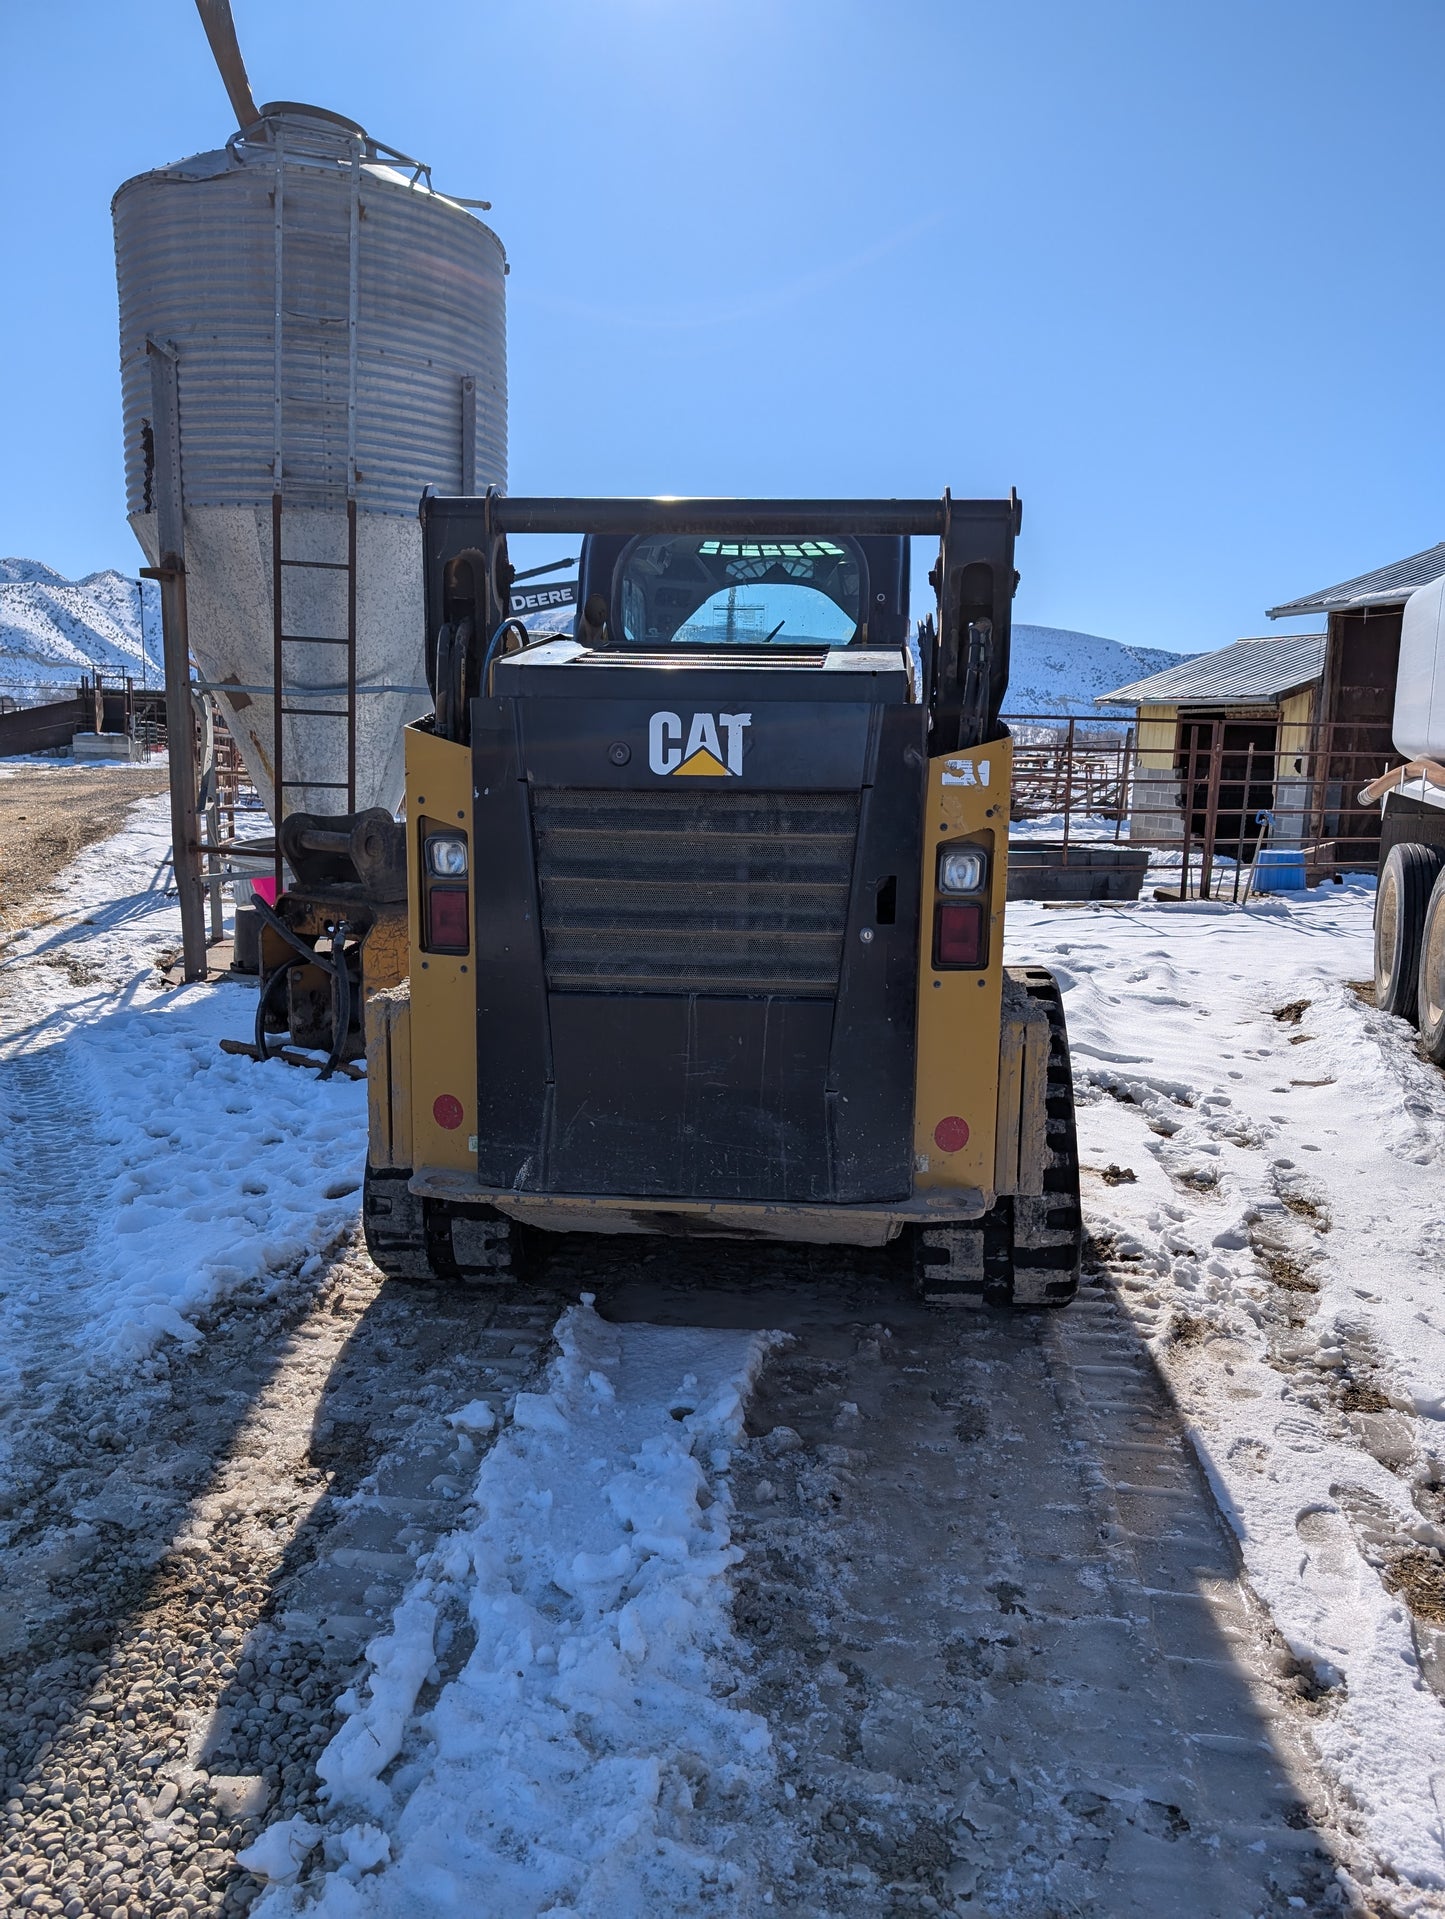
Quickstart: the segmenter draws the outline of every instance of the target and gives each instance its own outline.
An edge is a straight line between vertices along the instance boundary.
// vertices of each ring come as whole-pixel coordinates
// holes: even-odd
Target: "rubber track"
[[[915,1241],[918,1281],[923,1297],[932,1303],[975,1308],[990,1304],[1029,1307],[1064,1305],[1075,1296],[1079,1281],[1082,1235],[1077,1142],[1070,1061],[1061,995],[1053,976],[1041,968],[1028,968],[1016,973],[1028,994],[1047,1014],[1051,1031],[1046,1100],[1046,1160],[1042,1196],[1002,1197],[979,1224],[923,1228]]]
[[[406,1173],[387,1170],[367,1173],[363,1217],[367,1249],[374,1263],[389,1278],[420,1283],[505,1284],[515,1280],[512,1222],[489,1207],[456,1208],[444,1202],[420,1199],[409,1191]]]

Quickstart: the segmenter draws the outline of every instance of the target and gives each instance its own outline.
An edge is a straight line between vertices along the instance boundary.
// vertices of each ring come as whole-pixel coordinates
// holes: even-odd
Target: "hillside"
[[[0,558],[0,697],[26,705],[71,691],[82,674],[98,669],[110,680],[126,674],[155,686],[163,677],[158,586],[153,582],[138,582],[110,569],[73,582],[36,560]]]
[[[1005,711],[1010,714],[1126,720],[1129,716],[1125,709],[1100,709],[1093,704],[1098,695],[1191,658],[1194,654],[1131,645],[1073,630],[1017,623],[1012,628],[1011,675]],[[572,631],[571,607],[531,614],[525,622],[534,635]]]
[[[0,559],[0,695],[27,704],[70,690],[80,675],[98,668],[108,677],[126,674],[158,685],[163,679],[158,587],[108,569],[72,582],[41,563],[24,559]],[[1103,718],[1094,701],[1097,695],[1193,656],[1155,648],[1133,646],[1078,631],[1020,623],[1014,625],[1008,713]],[[570,625],[570,608],[561,620],[553,613],[528,621],[538,631]]]
[[[1012,628],[1011,675],[1005,711],[1015,715],[1105,716],[1128,717],[1124,709],[1100,709],[1093,704],[1098,695],[1196,656],[1191,654],[1130,645],[1078,631],[1017,623]]]

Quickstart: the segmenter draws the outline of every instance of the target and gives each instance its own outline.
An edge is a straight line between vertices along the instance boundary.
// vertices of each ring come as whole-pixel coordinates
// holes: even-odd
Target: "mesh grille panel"
[[[690,993],[832,997],[837,990],[858,820],[858,795],[700,790],[626,792],[533,790],[532,798],[548,987],[555,991]]]

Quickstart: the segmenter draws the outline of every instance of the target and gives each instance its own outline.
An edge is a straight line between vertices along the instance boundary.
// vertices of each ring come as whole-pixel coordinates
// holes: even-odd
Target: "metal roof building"
[[[1351,609],[1400,605],[1414,589],[1445,575],[1445,541],[1428,549],[1355,578],[1269,609],[1268,618],[1289,618]]]
[[[1413,591],[1445,575],[1445,546],[1443,542],[1372,571],[1270,608],[1269,617],[1278,619],[1325,614],[1329,633],[1316,700],[1318,790],[1330,797],[1318,821],[1319,837],[1338,841],[1342,866],[1374,867],[1381,819],[1378,807],[1360,808],[1351,798],[1366,781],[1400,759],[1392,738],[1404,605]]]
[[[1237,861],[1250,859],[1259,838],[1259,815],[1268,811],[1291,841],[1302,841],[1311,789],[1302,760],[1311,734],[1327,652],[1327,634],[1243,638],[1222,649],[1180,663],[1099,696],[1098,704],[1136,709],[1135,762],[1130,810],[1130,838],[1157,844],[1175,841],[1232,851]]]
[[[1221,650],[1201,656],[1096,697],[1096,703],[1158,706],[1269,704],[1318,680],[1323,669],[1327,635],[1319,633],[1284,637],[1244,638]]]

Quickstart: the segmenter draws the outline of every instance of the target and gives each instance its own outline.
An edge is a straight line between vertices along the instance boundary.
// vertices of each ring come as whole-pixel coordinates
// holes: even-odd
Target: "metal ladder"
[[[345,441],[346,556],[344,560],[286,558],[283,535],[287,498],[285,351],[287,322],[300,329],[309,325],[322,339],[341,323],[341,315],[287,313],[285,302],[284,133],[277,128],[274,205],[274,256],[273,485],[271,518],[274,824],[276,828],[275,875],[278,895],[284,883],[280,829],[287,812],[287,794],[303,788],[327,788],[345,796],[345,812],[356,811],[357,629],[357,549],[356,454],[359,232],[361,167],[365,152],[361,138],[352,139],[347,239],[348,283]],[[314,633],[285,630],[285,588],[286,575],[297,572],[344,575],[345,633]],[[346,779],[289,778],[285,752],[285,722],[292,718],[334,722],[345,727]],[[341,651],[345,675],[318,685],[313,678],[296,683],[294,649],[307,649],[302,658],[334,660]],[[310,482],[308,505],[328,505],[325,486]],[[325,419],[314,428],[325,442]]]

